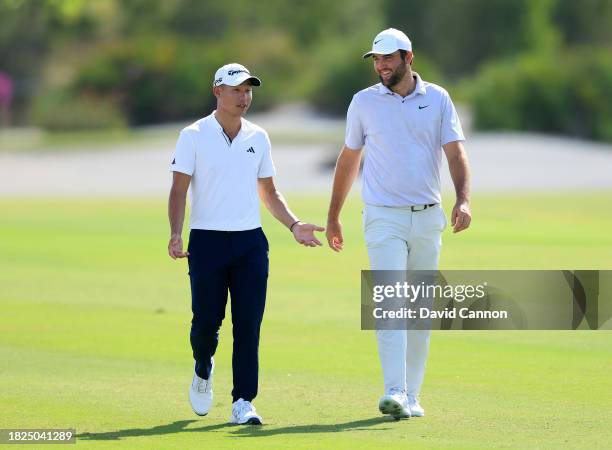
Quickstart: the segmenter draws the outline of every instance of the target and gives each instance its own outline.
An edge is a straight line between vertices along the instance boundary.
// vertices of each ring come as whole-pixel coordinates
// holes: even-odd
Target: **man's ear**
[[[221,93],[222,87],[220,86],[214,86],[212,90],[213,91],[213,95],[218,99]]]
[[[414,54],[412,52],[408,52],[406,56],[406,58],[409,62],[409,65],[412,66],[414,58]]]

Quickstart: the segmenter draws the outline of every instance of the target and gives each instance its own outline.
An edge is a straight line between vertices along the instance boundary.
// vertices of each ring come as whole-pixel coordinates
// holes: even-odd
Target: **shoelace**
[[[199,393],[204,393],[208,392],[210,384],[208,380],[199,379],[197,383],[196,388]]]
[[[256,411],[253,405],[248,401],[243,401],[237,404],[234,411],[234,416],[239,417],[250,411],[252,411],[254,414]]]

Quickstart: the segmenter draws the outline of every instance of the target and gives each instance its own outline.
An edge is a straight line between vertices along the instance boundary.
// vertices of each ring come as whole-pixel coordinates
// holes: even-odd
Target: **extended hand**
[[[316,225],[305,223],[298,222],[293,228],[293,234],[296,241],[302,245],[312,247],[321,246],[322,244],[314,235],[315,230],[319,232],[325,231],[325,228]]]
[[[183,252],[183,242],[181,236],[173,235],[170,239],[168,246],[168,253],[173,259],[182,258],[189,256],[189,252]]]
[[[340,252],[343,248],[342,223],[338,220],[336,221],[328,221],[326,235],[329,247],[336,252]]]
[[[471,212],[469,204],[466,200],[462,202],[457,202],[454,207],[452,211],[451,220],[451,224],[453,227],[453,233],[456,233],[466,229],[470,226],[471,220]]]

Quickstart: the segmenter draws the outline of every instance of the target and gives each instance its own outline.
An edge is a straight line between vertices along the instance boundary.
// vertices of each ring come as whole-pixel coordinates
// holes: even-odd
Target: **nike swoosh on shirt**
[[[426,108],[431,105],[427,105],[423,106],[420,105],[418,106],[419,110]]]

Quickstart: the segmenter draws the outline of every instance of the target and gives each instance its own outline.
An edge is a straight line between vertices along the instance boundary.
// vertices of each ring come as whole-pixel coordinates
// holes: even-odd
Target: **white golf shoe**
[[[408,400],[404,391],[399,389],[392,389],[390,393],[381,397],[379,401],[379,409],[382,414],[389,414],[397,420],[404,418],[407,419],[411,417],[410,409],[408,404]]]
[[[408,397],[408,403],[411,414],[411,416],[416,417],[423,417],[425,416],[425,412],[421,405],[420,404],[417,396],[413,394],[408,394],[407,399]]]
[[[189,397],[192,409],[198,416],[204,416],[209,412],[213,399],[213,394],[212,385],[214,366],[214,359],[212,367],[208,380],[201,378],[195,373],[193,379],[189,392]]]
[[[232,416],[230,417],[229,422],[235,424],[250,424],[259,425],[263,424],[263,420],[261,416],[257,414],[255,407],[251,403],[240,398],[232,404]]]

